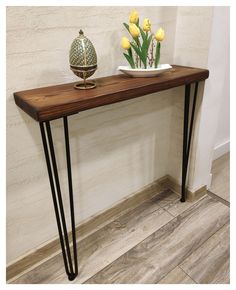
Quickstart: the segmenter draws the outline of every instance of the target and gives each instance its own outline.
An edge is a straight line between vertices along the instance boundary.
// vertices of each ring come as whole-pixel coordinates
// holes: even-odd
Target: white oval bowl
[[[129,67],[131,66],[119,66],[117,69],[122,72],[130,76],[135,77],[152,77],[160,75],[160,74],[169,70],[172,69],[172,66],[168,64],[161,64],[157,66],[159,67],[157,68],[152,68],[142,69],[144,68],[138,69],[140,68],[133,69]]]

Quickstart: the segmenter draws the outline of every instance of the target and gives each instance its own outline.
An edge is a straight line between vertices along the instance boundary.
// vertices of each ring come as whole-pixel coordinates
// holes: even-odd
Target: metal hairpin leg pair
[[[49,121],[43,122],[40,123],[40,127],[44,150],[51,189],[54,207],[59,235],[64,263],[66,273],[70,281],[74,280],[78,274],[77,250],[76,241],[75,217],[74,212],[73,190],[72,183],[72,175],[71,168],[70,151],[68,125],[67,117],[63,117],[64,125],[64,132],[66,153],[67,167],[68,182],[69,192],[70,208],[71,222],[72,233],[73,253],[74,263],[72,262],[72,258],[69,239],[65,217],[62,197],[61,192],[56,160],[51,129]],[[45,132],[45,124],[46,125],[47,139]]]
[[[195,83],[194,95],[192,105],[191,117],[190,124],[189,123],[190,100],[191,88],[191,84],[186,85],[185,88],[185,97],[184,112],[184,116],[183,137],[183,144],[182,163],[182,180],[181,193],[181,197],[180,201],[185,203],[186,197],[186,180],[188,168],[189,155],[190,151],[192,133],[193,129],[194,120],[194,116],[196,104],[198,89],[198,82]]]
[[[66,154],[69,193],[70,205],[71,223],[72,233],[73,255],[73,261],[72,258],[69,239],[65,217],[62,197],[61,192],[56,160],[51,129],[49,121],[41,122],[40,127],[47,166],[54,207],[59,235],[64,263],[66,273],[70,281],[74,280],[78,274],[77,250],[76,241],[76,235],[74,211],[73,191],[72,182],[69,137],[67,116],[63,118],[64,124],[64,130]],[[183,145],[182,174],[182,191],[181,202],[186,201],[186,188],[185,188],[187,172],[193,126],[198,86],[196,82],[190,123],[190,129],[189,126],[190,93],[191,89],[190,84],[186,85],[185,90],[184,120]],[[47,138],[45,132],[45,125],[46,128]]]

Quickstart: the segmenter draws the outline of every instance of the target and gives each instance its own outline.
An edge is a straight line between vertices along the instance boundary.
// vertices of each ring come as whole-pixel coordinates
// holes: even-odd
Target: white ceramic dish
[[[130,76],[135,77],[151,77],[158,76],[158,75],[171,69],[172,67],[171,65],[167,64],[162,64],[158,65],[158,68],[137,69],[133,69],[128,66],[120,66],[119,65],[118,70]]]

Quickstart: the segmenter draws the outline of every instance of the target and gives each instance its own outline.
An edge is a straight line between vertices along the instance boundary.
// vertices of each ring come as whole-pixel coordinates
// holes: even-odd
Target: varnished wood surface
[[[209,75],[209,71],[205,69],[177,66],[174,65],[172,70],[157,77],[149,78],[132,78],[125,75],[117,75],[96,79],[97,88],[89,90],[77,90],[73,89],[74,83],[60,85],[23,91],[14,93],[15,102],[18,106],[33,118],[38,121],[44,121],[58,118],[76,113],[93,108],[134,98],[187,84],[207,79]]]
[[[68,282],[67,277],[64,271],[63,260],[61,254],[57,255],[14,280],[10,283],[22,284],[23,283],[168,283],[168,281],[179,283],[192,283],[191,279],[195,281],[191,276],[176,268],[193,255],[188,265],[190,269],[192,258],[194,261],[194,253],[203,247],[204,253],[208,252],[203,246],[208,247],[207,241],[229,222],[229,208],[219,201],[208,196],[202,198],[193,204],[182,203],[187,207],[181,206],[176,211],[176,206],[179,196],[168,190],[144,203],[131,211],[126,213],[91,235],[87,237],[78,243],[79,275],[73,282]],[[219,248],[217,249],[218,259],[222,257],[225,262],[225,256],[220,254]],[[217,244],[211,242],[208,253]],[[209,265],[215,260],[209,257]],[[228,273],[227,263],[224,269]],[[211,278],[208,278],[208,283],[211,283]],[[219,240],[221,235],[215,238]],[[173,210],[174,215],[170,214]]]

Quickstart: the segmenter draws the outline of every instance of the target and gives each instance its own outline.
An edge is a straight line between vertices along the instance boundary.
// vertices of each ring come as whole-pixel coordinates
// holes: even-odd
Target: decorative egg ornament
[[[97,57],[95,49],[92,43],[88,38],[84,36],[84,34],[82,30],[79,31],[79,36],[75,38],[71,45],[69,56],[70,67],[74,74],[83,79],[83,82],[78,83],[73,87],[76,89],[90,89],[96,87],[96,86],[95,82],[90,81],[86,81],[87,78],[93,75],[97,68]]]

